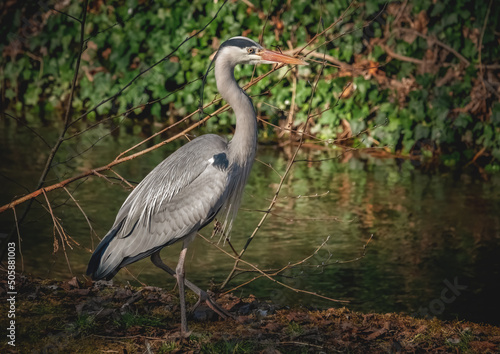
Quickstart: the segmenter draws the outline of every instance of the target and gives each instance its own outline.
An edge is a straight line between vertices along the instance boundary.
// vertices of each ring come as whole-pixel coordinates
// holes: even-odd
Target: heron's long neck
[[[257,127],[256,116],[253,105],[251,100],[238,85],[234,77],[234,65],[223,57],[216,59],[215,68],[215,75],[218,89],[221,95],[231,106],[236,116],[236,125],[235,134],[229,144],[229,151],[231,156],[240,163],[246,165],[247,163],[252,164],[257,145]]]

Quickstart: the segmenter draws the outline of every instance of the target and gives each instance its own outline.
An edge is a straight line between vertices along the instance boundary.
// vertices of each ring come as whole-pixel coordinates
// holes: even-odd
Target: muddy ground
[[[234,316],[234,320],[222,320],[209,309],[202,306],[189,315],[190,337],[185,339],[179,337],[180,317],[177,294],[155,287],[131,288],[118,287],[107,284],[81,283],[75,278],[67,282],[29,278],[18,274],[16,281],[15,310],[15,347],[8,344],[10,339],[4,335],[0,345],[0,352],[39,353],[49,352],[74,353],[182,353],[186,352],[227,353],[300,353],[304,352],[345,353],[435,352],[464,353],[500,353],[500,327],[460,321],[445,322],[434,319],[418,319],[396,314],[363,314],[350,311],[345,308],[332,308],[319,311],[303,308],[281,308],[253,297],[242,299],[227,294],[216,301]],[[3,300],[0,306],[3,331],[10,326],[9,317],[10,303]],[[0,289],[3,298],[8,298],[5,280]],[[191,292],[187,300],[191,306],[197,300]]]

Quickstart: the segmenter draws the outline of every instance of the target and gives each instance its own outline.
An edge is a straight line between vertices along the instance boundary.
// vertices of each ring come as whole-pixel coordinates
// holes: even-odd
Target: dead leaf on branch
[[[423,34],[426,34],[428,30],[427,26],[429,22],[429,18],[426,10],[422,10],[417,16],[416,20],[413,22],[412,27],[419,32]]]

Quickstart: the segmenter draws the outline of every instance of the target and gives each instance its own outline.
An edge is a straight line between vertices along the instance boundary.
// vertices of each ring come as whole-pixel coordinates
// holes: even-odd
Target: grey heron
[[[252,100],[238,85],[234,77],[234,69],[237,64],[283,63],[287,64],[308,65],[302,60],[266,49],[254,41],[244,37],[234,37],[222,43],[215,57],[215,78],[219,93],[231,106],[236,116],[236,127],[232,140],[228,142],[220,136],[211,134],[202,135],[178,149],[151,171],[130,194],[120,208],[113,226],[96,248],[89,262],[87,273],[95,280],[110,279],[124,266],[150,256],[153,264],[176,278],[179,290],[181,317],[181,335],[188,335],[184,290],[186,285],[199,296],[198,304],[202,301],[224,318],[228,315],[203,291],[185,278],[184,263],[187,249],[199,230],[206,226],[218,215],[224,220],[222,228],[226,234],[230,232],[253,162],[257,146],[257,122]],[[159,253],[161,249],[178,241],[183,242],[178,262],[175,271],[162,262]]]

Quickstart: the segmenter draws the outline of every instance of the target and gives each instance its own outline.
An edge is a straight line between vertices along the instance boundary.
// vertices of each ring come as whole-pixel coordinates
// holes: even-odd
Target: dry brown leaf
[[[386,333],[388,331],[384,328],[377,330],[370,334],[366,337],[366,340],[373,340]]]
[[[112,51],[111,48],[109,48],[105,49],[102,53],[102,57],[106,60],[108,60],[109,57]]]
[[[287,319],[290,321],[301,322],[306,322],[310,321],[310,318],[308,314],[307,313],[297,312],[293,312],[287,315]]]
[[[419,32],[425,34],[426,34],[428,29],[427,26],[429,22],[429,18],[426,11],[422,10],[418,15],[417,18],[413,24],[413,28]]]
[[[69,285],[73,288],[79,289],[80,287],[79,283],[76,277],[73,277],[72,279],[68,281],[68,285]]]
[[[472,341],[468,343],[472,350],[475,351],[483,353],[496,353],[497,351],[497,345],[493,343],[485,341]]]

